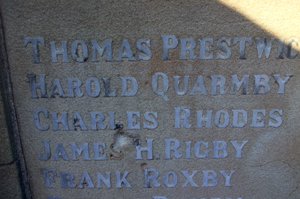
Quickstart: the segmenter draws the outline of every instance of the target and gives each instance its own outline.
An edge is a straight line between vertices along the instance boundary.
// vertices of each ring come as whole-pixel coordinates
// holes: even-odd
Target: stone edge
[[[4,108],[4,112],[8,130],[11,145],[13,153],[13,157],[16,163],[18,169],[19,181],[21,187],[22,193],[22,198],[27,199],[32,199],[31,189],[29,181],[29,178],[26,165],[26,161],[24,156],[23,151],[22,141],[20,136],[20,132],[16,110],[13,95],[13,90],[11,82],[10,69],[9,65],[6,45],[5,34],[5,29],[3,21],[2,5],[1,4],[0,15],[0,70],[1,80],[0,78],[1,84],[1,92],[3,100]]]

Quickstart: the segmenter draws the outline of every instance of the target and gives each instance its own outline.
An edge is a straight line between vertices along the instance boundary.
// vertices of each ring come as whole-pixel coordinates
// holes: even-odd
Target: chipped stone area
[[[126,131],[123,124],[116,124],[115,131],[116,129],[116,132],[113,137],[113,142],[110,146],[111,151],[110,158],[110,159],[115,160],[122,160],[126,151],[133,151],[135,148],[136,147],[140,145],[140,137],[138,134],[134,134],[126,132]]]

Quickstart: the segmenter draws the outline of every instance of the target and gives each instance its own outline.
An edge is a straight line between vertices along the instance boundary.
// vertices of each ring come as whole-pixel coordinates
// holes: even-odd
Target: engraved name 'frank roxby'
[[[185,187],[203,187],[205,188],[221,186],[228,187],[232,186],[231,179],[235,172],[234,170],[189,170],[171,171],[161,172],[155,168],[148,168],[143,170],[143,176],[142,183],[143,187],[137,186],[141,188],[157,188],[162,187],[166,188]],[[75,188],[80,189],[84,188],[95,189],[109,189],[113,187],[118,188],[123,188],[128,189],[132,188],[132,180],[129,178],[134,175],[134,172],[126,171],[119,171],[111,172],[109,171],[101,173],[102,172],[93,173],[85,171],[80,175],[75,175],[67,171],[58,171],[55,169],[42,169],[45,186],[49,188],[53,188],[58,186],[65,189],[73,189]]]

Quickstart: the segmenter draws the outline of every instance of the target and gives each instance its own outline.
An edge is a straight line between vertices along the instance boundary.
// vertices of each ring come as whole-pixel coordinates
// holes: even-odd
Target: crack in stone
[[[14,158],[12,161],[5,163],[1,163],[0,166],[1,167],[9,166],[14,164],[16,161]]]
[[[286,165],[290,168],[294,170],[295,170],[297,169],[293,167],[289,162],[289,161],[293,161],[295,159],[292,159],[288,161],[286,160],[272,160],[261,164],[255,165],[248,165],[251,167],[262,167],[272,163],[278,162],[282,163]]]

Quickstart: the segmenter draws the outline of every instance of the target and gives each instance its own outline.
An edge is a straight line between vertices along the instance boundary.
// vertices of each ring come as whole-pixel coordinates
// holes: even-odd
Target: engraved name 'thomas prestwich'
[[[237,59],[247,59],[247,50],[256,50],[258,59],[269,58],[272,53],[275,53],[275,57],[279,59],[294,59],[298,57],[298,52],[293,49],[294,46],[298,46],[298,38],[292,38],[288,39],[284,42],[273,38],[247,37],[226,37],[214,38],[210,37],[198,38],[178,38],[174,35],[162,35],[162,51],[161,58],[166,61],[171,59],[169,54],[176,52],[177,56],[172,59],[189,60],[224,60],[231,59],[233,54],[238,54]],[[62,41],[58,42],[54,41],[47,42],[43,37],[25,37],[24,42],[25,48],[31,44],[32,50],[32,56],[33,62],[37,64],[41,63],[41,55],[40,51],[50,48],[50,59],[52,63],[60,62],[65,63],[72,61],[81,63],[89,61],[94,62],[106,61],[110,62],[114,61],[118,62],[126,60],[131,61],[148,61],[153,58],[152,48],[153,40],[144,38],[135,40],[135,46],[127,38],[120,41],[114,41],[110,38],[99,43],[99,39],[85,40],[76,40],[72,42]]]

